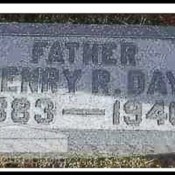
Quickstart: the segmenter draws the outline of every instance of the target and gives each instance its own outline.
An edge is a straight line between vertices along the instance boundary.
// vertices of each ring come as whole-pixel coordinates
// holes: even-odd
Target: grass
[[[57,158],[26,158],[18,156],[19,157],[13,157],[1,156],[0,159],[0,168],[174,168],[175,166],[175,158],[171,155],[167,156],[163,156],[159,155],[158,157],[146,156],[141,156],[115,157],[84,157],[80,156],[80,157],[77,156],[65,158],[55,159]]]
[[[143,156],[139,156],[121,157],[123,158],[115,157],[108,157],[110,158],[104,157],[95,158],[81,157],[73,157],[61,159],[37,158],[10,157],[4,156],[0,156],[0,167],[3,168],[106,168],[104,167],[111,168],[154,168],[167,167],[165,168],[175,167],[175,158],[171,155],[158,155],[157,157]],[[127,25],[131,24],[144,25],[164,25],[164,26],[168,25],[175,26],[175,14],[0,14],[0,22],[21,22],[44,23],[42,22],[49,23],[54,23],[89,24],[116,24]]]
[[[16,158],[4,157],[0,157],[0,167],[3,168],[156,168],[165,167],[165,163],[162,160],[158,159],[152,159],[144,157],[137,156],[135,157],[121,157],[123,158],[115,157],[103,157],[95,158],[91,157],[91,158],[80,157],[76,157],[61,159],[41,158],[31,158],[29,159],[20,157]],[[168,167],[173,167],[173,164],[169,164]]]

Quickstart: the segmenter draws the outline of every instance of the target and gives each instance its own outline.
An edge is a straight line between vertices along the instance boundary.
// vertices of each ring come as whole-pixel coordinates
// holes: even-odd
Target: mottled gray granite
[[[15,155],[19,154],[50,155],[59,155],[64,156],[77,154],[100,155],[117,155],[150,154],[171,153],[175,152],[175,104],[174,100],[175,90],[175,27],[145,26],[135,26],[129,25],[125,26],[115,25],[80,25],[58,24],[46,24],[2,23],[0,26],[0,154],[6,154]]]

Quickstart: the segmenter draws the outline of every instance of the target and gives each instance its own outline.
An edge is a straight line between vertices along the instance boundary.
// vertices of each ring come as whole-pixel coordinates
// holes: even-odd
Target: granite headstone
[[[25,24],[7,23],[5,24],[0,24],[0,153],[50,153],[67,155],[68,154],[121,155],[144,154],[170,153],[175,151],[175,27],[140,26],[100,25],[80,25],[58,24]]]

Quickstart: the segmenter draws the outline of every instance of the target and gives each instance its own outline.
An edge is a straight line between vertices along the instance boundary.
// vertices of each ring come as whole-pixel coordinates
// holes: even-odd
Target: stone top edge
[[[102,37],[118,37],[141,38],[174,39],[175,37],[175,27],[171,26],[161,26],[139,25],[115,25],[93,24],[69,24],[47,23],[17,23],[11,22],[13,23],[0,23],[0,36],[31,36],[35,37],[40,36],[38,37],[45,36],[49,37],[64,36],[75,36],[79,37],[83,36]]]

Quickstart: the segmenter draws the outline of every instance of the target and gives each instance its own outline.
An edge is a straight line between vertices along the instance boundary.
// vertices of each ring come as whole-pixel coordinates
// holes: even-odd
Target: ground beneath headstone
[[[175,156],[171,155],[160,155],[158,156],[151,156],[145,157],[147,156],[120,157],[97,157],[75,157],[77,156],[66,158],[57,159],[45,158],[34,158],[12,157],[0,157],[0,168],[174,168],[175,166]]]

